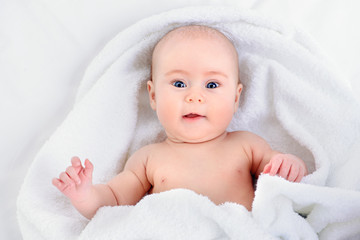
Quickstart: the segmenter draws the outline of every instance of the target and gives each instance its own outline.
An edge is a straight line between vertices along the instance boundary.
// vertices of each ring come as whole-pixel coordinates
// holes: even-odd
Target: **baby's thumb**
[[[269,163],[266,165],[265,166],[262,173],[266,174],[270,173],[271,168],[271,164]]]
[[[86,178],[92,179],[93,167],[93,165],[87,158],[84,163],[85,169],[84,167],[83,173]]]

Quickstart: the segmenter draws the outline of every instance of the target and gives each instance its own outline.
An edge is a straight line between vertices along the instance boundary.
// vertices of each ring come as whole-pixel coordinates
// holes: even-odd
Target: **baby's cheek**
[[[230,123],[233,117],[234,111],[234,106],[230,104],[225,104],[217,106],[216,113],[215,115],[214,113],[214,118],[219,125],[227,127]]]
[[[173,124],[175,120],[176,116],[180,115],[179,114],[177,108],[169,101],[159,104],[158,103],[157,114],[158,118],[160,122],[165,128],[169,125]]]

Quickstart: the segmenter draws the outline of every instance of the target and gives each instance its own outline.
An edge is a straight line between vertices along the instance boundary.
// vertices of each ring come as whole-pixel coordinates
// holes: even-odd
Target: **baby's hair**
[[[162,42],[164,42],[173,37],[174,33],[176,33],[176,36],[188,37],[192,38],[201,37],[205,35],[206,36],[214,38],[219,36],[231,43],[231,44],[234,48],[237,54],[237,52],[235,46],[229,34],[223,33],[223,32],[212,27],[207,26],[203,25],[186,25],[184,26],[178,27],[167,32],[156,44],[153,49],[152,55],[153,54],[157,46]]]
[[[173,36],[173,33],[176,33],[178,37],[179,36],[194,38],[202,36],[210,36],[208,37],[222,36],[229,40],[231,42],[225,35],[218,30],[214,28],[208,26],[202,25],[185,25],[187,26],[182,26],[171,30],[164,35],[160,40],[158,43],[162,41],[165,41]]]

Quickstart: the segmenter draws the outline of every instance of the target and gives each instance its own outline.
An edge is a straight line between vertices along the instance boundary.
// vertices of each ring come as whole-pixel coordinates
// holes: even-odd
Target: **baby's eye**
[[[174,82],[173,81],[173,86],[177,87],[178,88],[185,88],[186,86],[187,85],[183,82],[178,80]]]
[[[207,82],[206,88],[214,89],[215,88],[219,87],[219,84],[215,82],[209,82],[208,84]]]

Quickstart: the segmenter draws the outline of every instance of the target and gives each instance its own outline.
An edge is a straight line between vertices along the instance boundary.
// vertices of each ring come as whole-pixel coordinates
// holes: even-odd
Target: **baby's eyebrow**
[[[184,70],[176,69],[174,70],[172,70],[166,73],[165,76],[168,76],[174,74],[178,74],[176,73],[180,74],[183,74],[188,75],[188,72]]]
[[[176,70],[172,70],[166,73],[165,76],[168,76],[174,74],[180,74],[189,75],[189,73],[187,71],[179,69],[174,69]],[[228,78],[228,75],[224,73],[221,71],[217,71],[211,70],[213,71],[209,71],[205,72],[205,76],[214,75],[218,75],[222,76],[226,78]]]
[[[228,78],[228,75],[220,71],[209,71],[204,74],[208,76],[209,75],[218,75],[222,76],[226,78]]]

